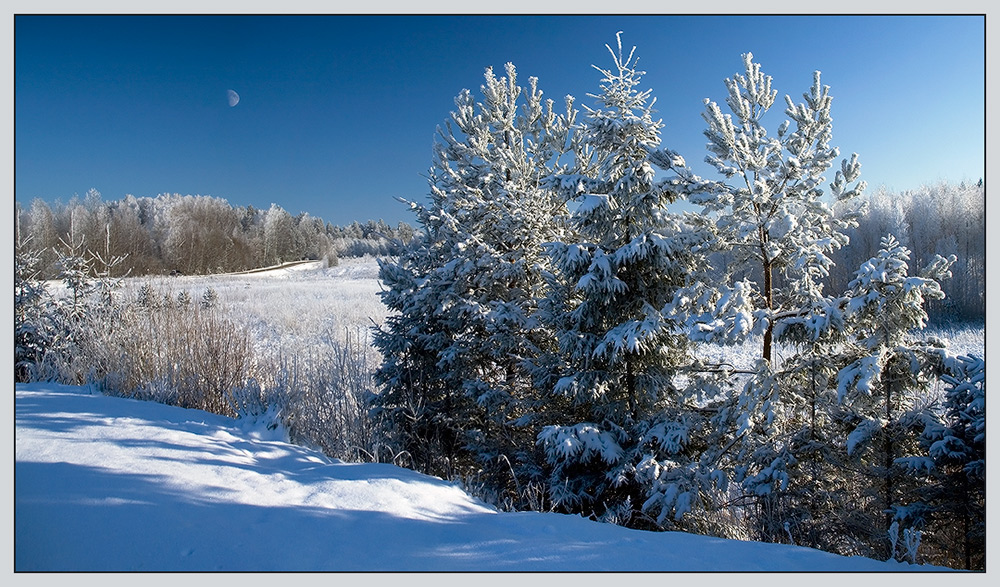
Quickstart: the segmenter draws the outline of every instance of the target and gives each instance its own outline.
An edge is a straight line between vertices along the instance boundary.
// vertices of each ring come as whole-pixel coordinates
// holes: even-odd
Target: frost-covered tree
[[[637,69],[634,51],[623,53],[619,32],[617,50],[608,47],[614,63],[610,69],[595,67],[603,76],[595,108],[589,108],[580,132],[585,149],[577,154],[575,170],[558,177],[557,187],[575,202],[570,222],[576,239],[546,245],[554,266],[545,320],[558,336],[558,360],[548,361],[551,423],[542,430],[537,440],[545,451],[549,469],[548,490],[553,503],[564,511],[580,512],[632,525],[650,525],[642,509],[661,473],[650,473],[658,467],[665,473],[686,447],[690,429],[681,394],[674,382],[674,375],[688,360],[687,338],[678,322],[665,311],[693,270],[700,238],[686,231],[666,207],[678,197],[669,184],[658,181],[648,155],[659,148],[662,123],[654,118],[651,91],[638,89],[643,72]],[[693,494],[681,492],[671,496],[682,512]]]
[[[275,264],[298,259],[294,233],[295,221],[293,217],[279,205],[273,203],[264,215],[263,235],[264,253],[263,257],[265,264]]]
[[[27,241],[31,239],[22,235],[19,221],[15,228],[14,287],[14,373],[15,381],[31,381],[37,365],[42,359],[51,342],[53,335],[53,326],[51,318],[48,313],[51,306],[50,296],[43,282],[38,278],[41,262],[41,256],[39,252],[28,247]]]
[[[922,509],[920,493],[906,474],[907,457],[917,453],[918,434],[932,405],[927,392],[943,371],[945,352],[940,341],[920,339],[918,334],[927,323],[926,301],[943,297],[939,282],[951,276],[949,267],[956,259],[937,257],[917,275],[909,275],[909,250],[901,245],[890,235],[884,238],[879,253],[861,266],[849,286],[844,312],[845,328],[851,338],[837,362],[842,365],[836,376],[837,397],[844,409],[836,423],[847,435],[843,446],[847,468],[858,475],[861,491],[851,516],[851,527],[842,531],[856,536],[871,549],[867,556],[894,557],[895,538],[889,533],[893,526],[920,530]]]
[[[201,303],[202,308],[207,309],[215,308],[218,303],[218,294],[212,287],[208,287],[203,293]]]
[[[179,199],[170,206],[168,229],[165,245],[168,261],[171,267],[185,274],[204,274],[220,272],[229,268],[238,269],[250,268],[241,265],[237,255],[237,243],[233,234],[239,222],[236,213],[224,199],[204,196],[186,196]]]
[[[848,272],[878,252],[881,237],[890,233],[910,249],[913,265],[924,266],[938,254],[957,256],[952,272],[963,277],[941,284],[946,298],[929,303],[928,314],[932,322],[944,319],[981,319],[985,311],[985,188],[979,184],[956,184],[938,183],[902,192],[893,192],[881,187],[867,196],[868,210],[858,221],[858,226],[848,231],[851,244],[833,255],[839,269],[831,285],[838,292],[853,278]]]
[[[756,538],[766,540],[789,540],[793,529],[799,533],[796,540],[823,547],[824,531],[809,525],[828,507],[818,496],[844,501],[825,480],[826,447],[833,441],[825,428],[837,395],[828,386],[833,376],[830,353],[837,353],[843,336],[840,301],[823,293],[833,265],[830,255],[849,241],[844,231],[855,225],[861,209],[855,200],[864,188],[856,155],[842,162],[826,195],[822,183],[840,151],[832,145],[831,98],[817,71],[802,104],[785,97],[787,119],[772,137],[762,124],[778,93],[749,52],[743,55],[744,72],[726,79],[728,113],[707,98],[703,118],[707,123],[708,161],[726,180],[712,181],[681,172],[674,181],[703,212],[686,216],[688,223],[709,235],[717,273],[688,291],[683,305],[675,308],[688,314],[689,333],[693,340],[724,343],[743,342],[749,334],[763,334],[760,360],[749,367],[744,388],[719,404],[713,427],[722,442],[706,453],[738,483],[743,495],[735,501],[743,508]],[[774,344],[779,335],[791,350],[780,365],[774,359]]]
[[[926,486],[921,488],[921,496],[929,509],[929,526],[925,532],[927,545],[945,553],[942,563],[972,569],[985,569],[986,447],[986,384],[984,359],[973,356],[957,357],[949,372],[941,377],[946,385],[944,409],[940,419],[935,418],[927,423],[921,439],[926,451],[924,455],[901,459],[901,463],[918,473],[926,474]]]
[[[831,531],[832,520],[851,508],[855,494],[844,483],[843,460],[840,456],[844,439],[833,424],[842,410],[836,393],[837,357],[848,338],[843,328],[842,298],[827,300],[827,304],[814,304],[809,314],[784,323],[776,338],[792,351],[783,358],[780,369],[774,370],[762,359],[740,397],[740,413],[756,410],[754,415],[745,419],[748,423],[734,465],[734,480],[738,482],[743,496],[737,501],[748,514],[746,518],[753,539],[771,542],[788,542],[838,552],[842,538],[839,531]]]
[[[848,243],[844,231],[855,223],[857,210],[849,210],[849,202],[863,191],[866,182],[860,181],[860,165],[856,154],[843,162],[830,186],[832,201],[824,200],[823,177],[840,153],[830,145],[832,126],[830,86],[822,86],[818,70],[804,103],[797,104],[786,94],[786,120],[771,137],[763,126],[762,119],[773,106],[777,93],[750,52],[742,56],[746,72],[725,80],[729,94],[725,101],[731,113],[725,114],[717,103],[706,99],[705,119],[709,153],[706,160],[731,182],[704,182],[689,200],[704,207],[703,225],[716,231],[720,247],[733,253],[733,268],[755,268],[757,305],[766,312],[761,358],[772,362],[774,327],[788,314],[794,315],[822,292],[822,281],[830,272],[830,253]],[[841,214],[834,213],[834,203],[846,211]]]
[[[95,289],[95,284],[91,275],[92,269],[84,238],[80,236],[79,240],[60,241],[62,248],[59,253],[58,265],[60,269],[59,278],[65,285],[69,293],[69,299],[64,303],[66,316],[73,321],[79,321],[85,317],[88,299]]]
[[[39,255],[39,267],[40,276],[44,278],[54,276],[56,271],[54,268],[56,259],[59,236],[57,230],[55,217],[49,205],[40,199],[34,199],[31,204],[28,214],[28,226],[22,228],[25,246]]]
[[[525,89],[518,85],[514,65],[506,65],[506,77],[498,78],[487,68],[480,102],[468,90],[462,91],[455,100],[456,110],[438,133],[430,179],[430,200],[427,205],[411,204],[421,229],[398,260],[380,260],[383,302],[396,312],[375,335],[374,342],[385,359],[376,377],[386,387],[375,403],[389,422],[399,450],[406,450],[416,468],[441,475],[468,475],[480,469],[497,469],[499,459],[529,463],[531,458],[511,451],[531,452],[531,440],[517,439],[526,433],[515,425],[532,393],[531,379],[524,364],[547,334],[534,321],[535,296],[542,285],[544,258],[540,244],[556,236],[562,205],[539,183],[560,165],[559,157],[567,148],[573,118],[572,99],[567,97],[567,114],[556,114],[551,100],[544,100],[533,77]],[[503,463],[503,474],[509,484],[511,466]]]

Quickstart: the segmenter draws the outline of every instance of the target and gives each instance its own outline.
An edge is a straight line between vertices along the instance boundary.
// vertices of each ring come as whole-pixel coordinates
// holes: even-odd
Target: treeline
[[[383,302],[393,311],[373,339],[384,359],[375,377],[383,390],[371,400],[391,451],[416,469],[476,485],[493,501],[515,509],[553,510],[642,529],[679,530],[742,539],[799,544],[844,554],[982,569],[985,563],[985,364],[981,358],[953,356],[945,342],[924,333],[930,303],[950,304],[945,284],[964,281],[953,290],[962,311],[982,317],[983,186],[935,187],[900,196],[878,193],[866,199],[859,155],[842,157],[832,141],[832,97],[817,71],[801,102],[785,96],[785,122],[772,132],[761,124],[778,95],[750,53],[743,55],[743,70],[725,81],[725,101],[704,100],[708,157],[719,179],[697,176],[679,153],[662,144],[650,90],[641,90],[633,52],[623,52],[620,40],[590,105],[580,114],[567,96],[564,112],[542,97],[535,78],[520,87],[512,63],[502,78],[487,69],[479,100],[465,89],[438,137],[426,204],[414,204],[419,234],[398,258],[380,261]],[[722,346],[754,350],[734,364]],[[678,214],[671,205],[685,199],[700,211]]]
[[[849,268],[856,267],[878,252],[881,235],[892,234],[911,251],[911,265],[924,268],[937,255],[945,256],[954,255],[957,259],[950,269],[955,277],[940,284],[946,297],[928,302],[928,312],[932,320],[984,320],[986,313],[986,247],[985,186],[981,179],[976,183],[938,183],[899,193],[880,188],[867,196],[868,207],[866,213],[858,219],[858,226],[847,230],[850,244],[832,255],[835,265],[831,273],[831,286],[842,290],[852,278]]]
[[[208,274],[246,270],[302,259],[323,260],[334,266],[338,258],[369,255],[392,256],[413,236],[413,228],[403,222],[392,228],[382,221],[355,222],[345,227],[335,226],[307,213],[294,216],[274,203],[265,211],[250,206],[233,207],[223,198],[173,194],[138,198],[128,194],[123,200],[104,202],[97,190],[89,190],[85,197],[51,205],[40,199],[35,199],[27,209],[15,202],[15,239],[28,250],[39,252],[39,276],[48,280],[59,276],[58,258],[70,248],[80,248],[102,259],[123,259],[115,268],[116,276],[128,274],[134,276],[179,272],[185,274]],[[105,268],[99,262],[94,265],[94,272]]]
[[[277,205],[262,211],[251,206],[234,207],[220,197],[170,195],[137,198],[130,195],[119,201],[105,202],[96,190],[90,190],[85,197],[51,205],[38,198],[26,209],[15,201],[15,230],[26,249],[40,253],[39,278],[55,279],[59,272],[57,261],[61,249],[82,242],[84,249],[99,253],[103,259],[123,258],[116,271],[133,276],[171,273],[202,274],[241,271],[299,259],[324,260],[334,266],[340,257],[397,256],[414,235],[414,228],[404,221],[393,228],[380,219],[335,226],[305,212],[294,217]],[[882,188],[864,195],[868,208],[855,227],[846,230],[851,244],[832,253],[831,287],[842,290],[852,277],[849,270],[877,253],[881,236],[890,233],[911,250],[913,265],[924,266],[937,254],[957,256],[953,271],[963,277],[942,283],[946,298],[928,302],[930,320],[982,320],[985,316],[985,189],[981,180],[977,183],[941,183],[899,193]],[[720,268],[729,267],[733,258],[724,254],[715,263]],[[760,278],[749,269],[746,275]]]

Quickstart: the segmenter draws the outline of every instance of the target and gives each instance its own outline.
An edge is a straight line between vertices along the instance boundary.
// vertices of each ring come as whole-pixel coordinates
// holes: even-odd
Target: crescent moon
[[[239,94],[235,91],[230,88],[227,92],[227,97],[229,106],[233,107],[237,105],[240,99]]]

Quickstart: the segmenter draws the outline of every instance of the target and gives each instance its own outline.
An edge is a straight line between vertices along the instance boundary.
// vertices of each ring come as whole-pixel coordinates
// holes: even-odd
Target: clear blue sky
[[[225,198],[234,206],[268,207],[273,201],[293,214],[305,211],[337,224],[381,218],[391,223],[415,220],[393,197],[424,201],[436,125],[445,121],[461,88],[478,91],[487,65],[502,73],[504,62],[513,61],[523,84],[533,75],[546,95],[560,103],[566,93],[591,106],[601,77],[590,65],[610,66],[606,47],[621,29],[625,47],[637,46],[645,87],[653,89],[665,145],[679,151],[706,176],[703,99],[725,101],[724,78],[741,71],[740,53],[752,51],[779,94],[768,128],[773,132],[784,117],[784,93],[801,102],[817,68],[833,94],[834,143],[845,157],[858,151],[868,184],[903,191],[939,181],[976,181],[985,174],[985,19],[981,16],[346,16],[18,16],[14,18],[15,198],[26,206],[35,198],[65,201],[94,187],[108,200],[165,193],[198,194]],[[234,108],[227,103],[228,88],[242,97]]]

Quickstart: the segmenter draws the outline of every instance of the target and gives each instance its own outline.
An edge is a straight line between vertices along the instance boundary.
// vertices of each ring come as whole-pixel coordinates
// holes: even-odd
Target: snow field
[[[336,267],[323,268],[319,262],[254,274],[174,277],[134,278],[127,280],[129,288],[135,289],[148,282],[156,289],[178,293],[186,289],[196,301],[209,286],[219,294],[219,305],[232,319],[252,330],[259,348],[276,348],[280,345],[306,347],[332,340],[344,342],[346,335],[367,337],[368,327],[382,323],[389,312],[379,299],[378,263],[371,257],[341,259]],[[972,325],[929,326],[927,334],[947,339],[954,353],[985,355],[985,327]],[[756,335],[740,346],[701,344],[698,350],[699,357],[707,360],[728,362],[736,368],[748,368],[759,355],[762,337]],[[779,360],[788,350],[776,344],[775,353]],[[377,358],[377,351],[369,346],[372,356]]]
[[[16,386],[14,569],[18,571],[698,571],[901,571],[941,569],[835,555],[802,547],[727,540],[681,533],[649,533],[560,514],[499,513],[447,482],[387,464],[346,464],[278,439],[275,431],[202,411],[92,394],[85,388],[36,383]]]
[[[388,312],[376,295],[379,290],[377,261],[370,257],[341,259],[339,265],[325,269],[319,261],[289,268],[248,274],[143,278],[128,279],[128,288],[136,290],[145,283],[150,283],[155,290],[172,292],[174,297],[182,291],[187,291],[198,301],[205,290],[212,288],[219,295],[219,306],[229,318],[245,326],[252,334],[259,350],[283,350],[291,352],[333,340],[344,343],[347,336],[366,336],[368,327],[382,322]]]

